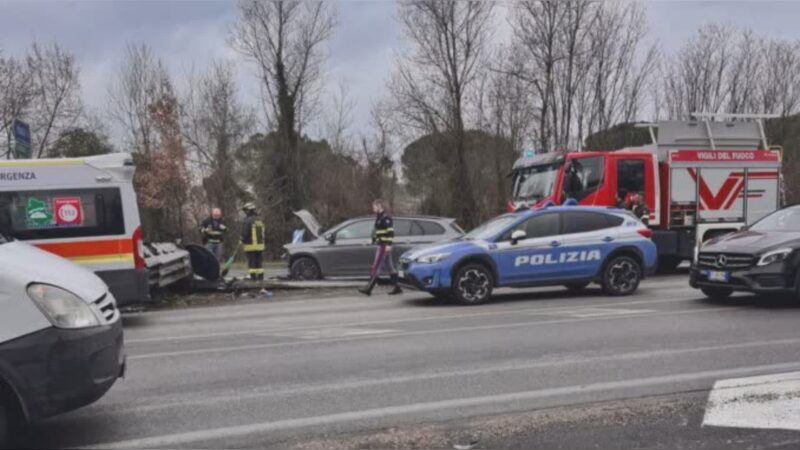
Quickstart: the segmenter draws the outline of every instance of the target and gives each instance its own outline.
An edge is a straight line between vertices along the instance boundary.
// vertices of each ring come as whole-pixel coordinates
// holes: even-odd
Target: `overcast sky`
[[[193,66],[201,69],[211,57],[234,59],[239,65],[242,96],[255,106],[258,93],[250,68],[226,43],[229,29],[236,16],[236,2],[222,0],[0,0],[0,48],[7,53],[21,54],[32,40],[57,41],[76,54],[81,66],[84,97],[89,105],[100,110],[105,109],[105,96],[109,82],[120,62],[126,42],[145,42],[169,65],[173,77],[178,79]],[[332,88],[342,79],[349,84],[351,97],[355,104],[354,119],[356,128],[367,121],[370,103],[381,96],[392,66],[393,56],[402,44],[401,30],[395,20],[396,4],[392,1],[342,1],[339,5],[339,25],[330,44],[327,85]],[[752,28],[761,33],[788,38],[800,38],[800,2],[732,1],[653,1],[646,2],[651,37],[658,40],[668,50],[674,49],[701,24],[712,21]]]

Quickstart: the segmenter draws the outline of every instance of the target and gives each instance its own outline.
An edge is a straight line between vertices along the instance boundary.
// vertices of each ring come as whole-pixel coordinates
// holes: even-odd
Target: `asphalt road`
[[[633,297],[605,298],[596,287],[574,296],[559,288],[502,292],[494,303],[472,308],[441,304],[421,293],[366,298],[350,295],[144,313],[125,318],[129,373],[97,404],[38,424],[22,444],[38,447],[157,448],[286,447],[307,448],[397,447],[496,448],[669,447],[699,448],[800,446],[800,432],[702,427],[709,390],[717,380],[800,370],[800,303],[740,296],[723,303],[711,303],[687,285],[686,275],[649,279]]]

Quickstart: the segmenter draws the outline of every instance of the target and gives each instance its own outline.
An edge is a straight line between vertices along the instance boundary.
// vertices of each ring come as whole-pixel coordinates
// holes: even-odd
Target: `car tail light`
[[[146,268],[145,261],[143,255],[143,233],[141,227],[137,227],[134,231],[132,239],[133,243],[133,254],[134,258],[135,268],[140,269]]]
[[[653,235],[653,231],[651,229],[647,228],[641,228],[643,229],[638,229],[637,232],[642,236],[648,239],[651,239]]]

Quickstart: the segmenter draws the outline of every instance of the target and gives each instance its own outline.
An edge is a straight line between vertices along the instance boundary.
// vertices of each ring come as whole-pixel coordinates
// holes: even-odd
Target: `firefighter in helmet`
[[[265,228],[264,224],[257,216],[257,211],[255,206],[252,202],[244,205],[243,210],[246,216],[243,223],[241,241],[248,263],[248,273],[251,280],[264,280],[264,270],[262,265],[263,255],[265,248]]]

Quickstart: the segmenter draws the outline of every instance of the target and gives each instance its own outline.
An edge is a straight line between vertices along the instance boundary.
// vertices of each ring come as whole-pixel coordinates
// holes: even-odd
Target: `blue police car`
[[[572,290],[578,290],[598,281],[606,294],[617,296],[628,295],[636,291],[642,278],[656,269],[657,248],[651,240],[652,231],[629,211],[596,207],[558,206],[501,215],[480,226],[459,239],[413,249],[401,256],[401,279],[405,285],[445,298],[451,297],[462,304],[478,304],[489,300],[494,288],[563,285]]]

